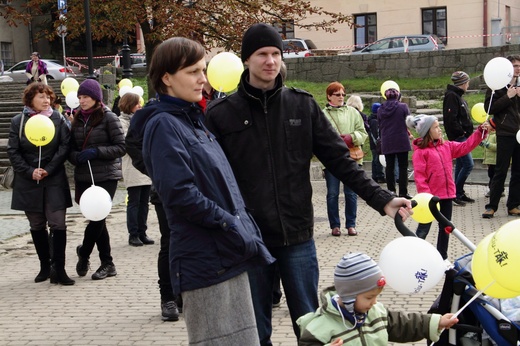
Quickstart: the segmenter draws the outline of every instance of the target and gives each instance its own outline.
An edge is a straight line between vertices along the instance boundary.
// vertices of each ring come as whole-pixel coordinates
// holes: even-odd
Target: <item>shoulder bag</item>
[[[15,174],[14,170],[12,166],[10,166],[5,169],[1,180],[0,183],[4,188],[8,189],[12,189],[14,184],[14,178]],[[22,111],[21,118],[19,134],[19,140],[21,140],[22,130],[24,118],[24,114]]]

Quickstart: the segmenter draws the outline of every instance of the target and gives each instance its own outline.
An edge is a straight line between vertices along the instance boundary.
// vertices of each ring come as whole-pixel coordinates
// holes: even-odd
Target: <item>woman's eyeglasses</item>
[[[347,95],[344,93],[334,93],[331,95],[338,97],[344,97]]]

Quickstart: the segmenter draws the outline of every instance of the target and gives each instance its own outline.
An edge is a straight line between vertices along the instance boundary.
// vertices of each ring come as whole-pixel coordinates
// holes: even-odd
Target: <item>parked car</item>
[[[287,39],[283,40],[283,58],[285,59],[307,57],[312,56],[312,50],[317,48],[315,44],[309,39],[301,39],[296,38],[292,39]]]
[[[371,54],[394,53],[400,53],[405,52],[406,44],[406,40],[408,43],[408,52],[423,51],[432,51],[445,49],[444,43],[435,35],[424,35],[405,35],[388,37],[378,40],[359,50],[352,52],[352,54]]]
[[[65,74],[66,68],[57,60],[42,59],[47,65],[48,74],[47,79],[63,80],[67,77],[75,77],[76,75],[72,67],[68,66]],[[12,78],[14,82],[27,82],[27,77],[25,71],[26,67],[30,60],[25,60],[17,63],[7,70],[5,71],[3,75]]]

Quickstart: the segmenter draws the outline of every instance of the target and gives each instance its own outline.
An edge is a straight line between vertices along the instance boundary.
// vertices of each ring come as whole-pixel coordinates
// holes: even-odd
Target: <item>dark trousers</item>
[[[520,203],[520,145],[514,136],[505,136],[497,135],[497,157],[495,169],[495,173],[492,180],[490,188],[490,202],[486,205],[486,209],[489,208],[497,212],[498,207],[504,187],[506,177],[511,163],[511,176],[509,186],[509,192],[506,204],[508,210],[518,207]]]
[[[437,249],[441,255],[443,259],[447,259],[447,254],[449,239],[449,235],[439,226],[439,231],[437,241]],[[451,220],[453,207],[452,199],[443,199],[439,201],[440,209],[441,214],[445,216],[449,220]],[[419,224],[415,234],[420,238],[425,239],[429,232],[432,223],[425,224]]]
[[[110,237],[106,225],[106,219],[98,221],[89,221],[89,222],[84,232],[84,236],[81,248],[80,247],[79,255],[83,258],[89,259],[95,245],[98,247],[99,257],[102,263],[113,263],[113,259],[111,255]],[[105,189],[113,200],[117,188],[118,180],[108,180],[110,181],[97,182],[96,185]],[[80,195],[93,184],[89,183],[76,182],[76,189],[79,190]]]
[[[170,238],[170,231],[167,218],[162,204],[159,203],[154,204],[158,220],[161,237],[160,242],[160,250],[158,256],[158,274],[159,278],[158,282],[160,291],[161,301],[171,301],[176,299],[172,286],[170,272],[169,260]]]
[[[395,175],[395,162],[397,157],[399,172],[399,196],[403,196],[408,194],[407,186],[408,184],[408,152],[403,152],[401,153],[389,154],[385,154],[386,166],[385,173],[386,175],[387,187],[389,191],[396,192]]]
[[[149,207],[151,185],[140,185],[142,186],[127,187],[128,198],[127,211],[127,228],[130,236],[134,236],[145,235],[147,228],[147,223]]]

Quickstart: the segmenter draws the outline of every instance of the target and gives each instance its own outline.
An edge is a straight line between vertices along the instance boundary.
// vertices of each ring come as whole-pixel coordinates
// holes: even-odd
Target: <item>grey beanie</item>
[[[428,134],[432,124],[438,119],[434,116],[422,114],[419,114],[415,116],[408,115],[406,119],[406,124],[408,128],[413,129],[418,133],[419,137],[424,138]]]
[[[378,265],[368,255],[361,253],[352,253],[343,256],[337,265],[334,272],[334,283],[337,293],[343,302],[352,302],[358,294],[366,292],[378,287],[384,287],[386,283],[382,272]]]
[[[251,26],[245,33],[242,40],[241,53],[241,59],[243,63],[257,50],[261,48],[270,46],[278,48],[282,55],[283,49],[283,45],[281,36],[274,27],[263,23],[258,23]]]

